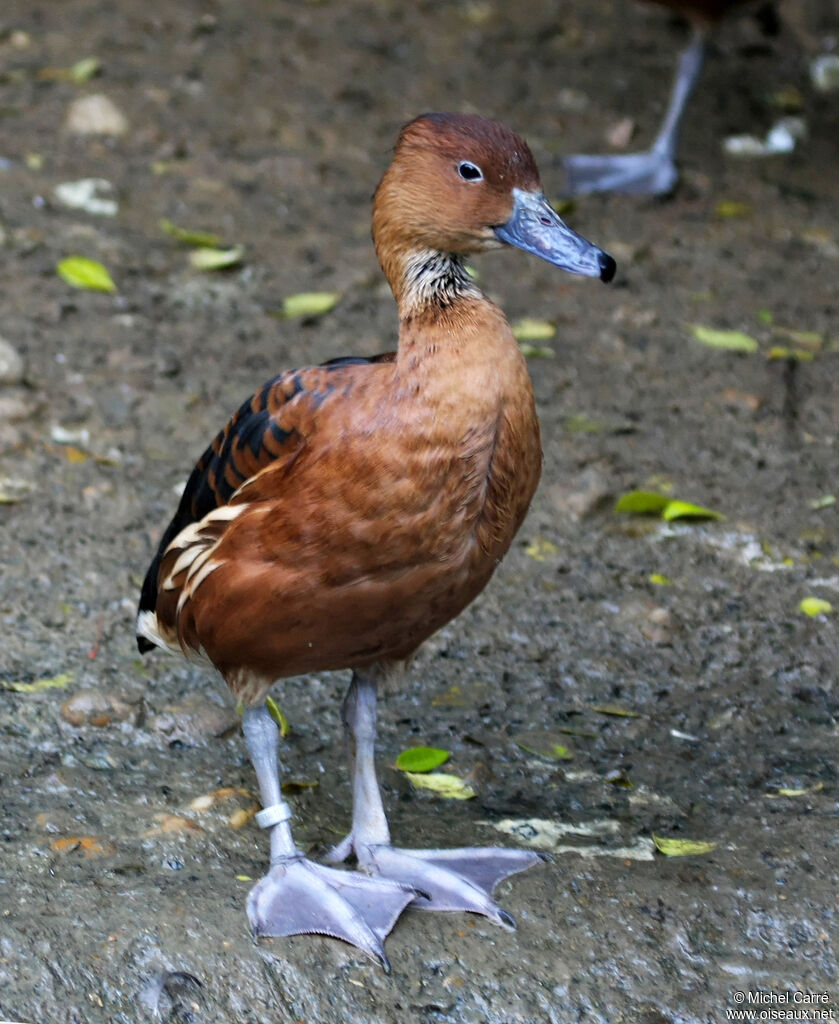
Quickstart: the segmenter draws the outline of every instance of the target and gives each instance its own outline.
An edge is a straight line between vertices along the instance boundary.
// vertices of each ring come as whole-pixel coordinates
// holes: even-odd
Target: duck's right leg
[[[285,936],[303,933],[325,934],[344,940],[367,953],[388,969],[383,943],[402,911],[418,895],[412,886],[389,880],[322,866],[307,860],[295,846],[290,827],[291,809],[281,796],[277,750],[279,731],[266,706],[262,705],[245,709],[242,721],[247,746],[257,777],[264,809],[256,815],[257,823],[270,830],[271,864],[269,872],[253,888],[248,896],[247,911],[254,935]]]

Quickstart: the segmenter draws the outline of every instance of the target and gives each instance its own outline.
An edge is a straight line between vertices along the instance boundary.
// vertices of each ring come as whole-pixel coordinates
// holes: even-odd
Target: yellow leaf
[[[100,262],[79,256],[71,256],[60,261],[56,266],[57,274],[68,284],[79,289],[109,292],[116,292],[116,287],[107,269]]]
[[[703,854],[711,852],[717,847],[717,842],[683,839],[664,838],[653,834],[652,838],[657,850],[667,856],[679,856]]]
[[[288,296],[284,299],[279,315],[283,318],[314,317],[323,315],[332,310],[341,298],[340,293],[332,292],[305,292]]]
[[[715,214],[718,218],[725,219],[739,218],[748,217],[751,213],[751,206],[747,203],[734,200],[720,200],[715,207]]]
[[[446,799],[454,799],[463,800],[470,799],[476,796],[475,792],[470,786],[457,776],[445,773],[418,773],[404,772],[406,776],[417,789],[427,789]]]
[[[696,324],[691,328],[695,338],[702,343],[713,348],[749,353],[756,352],[759,346],[756,340],[740,331],[715,329]]]
[[[824,785],[821,781],[811,787],[803,788],[779,788],[776,792],[765,794],[767,799],[776,799],[782,797],[794,798],[821,791]]]
[[[547,340],[553,338],[556,333],[556,326],[549,321],[530,317],[524,317],[512,325],[512,331],[517,340],[526,341]]]
[[[548,555],[554,555],[558,553],[558,547],[548,540],[541,538],[535,538],[525,549],[525,553],[538,562],[546,562]]]
[[[592,706],[592,710],[598,713],[611,716],[635,718],[641,717],[639,713],[621,707],[613,704]]]
[[[179,227],[166,217],[159,221],[159,226],[162,231],[184,244],[195,247],[217,249],[220,242],[219,236],[214,233],[190,230]]]
[[[30,683],[18,682],[7,682],[1,683],[5,688],[22,693],[33,693],[55,688],[64,688],[72,681],[74,677],[72,673],[63,673],[52,677],[39,679]]]
[[[816,617],[820,615],[828,614],[833,611],[833,606],[829,601],[815,597],[806,597],[799,603],[798,610],[809,617]]]
[[[287,718],[280,708],[270,696],[266,696],[265,702],[268,710],[271,716],[279,727],[281,738],[285,738],[290,731],[290,724]]]
[[[226,249],[221,249],[204,246],[196,247],[189,255],[189,263],[196,269],[208,272],[230,268],[242,262],[244,247],[239,245]]]
[[[658,573],[653,573],[648,576],[648,580],[651,584],[663,586],[671,585],[672,581],[665,575]]]
[[[671,500],[667,504],[662,513],[662,518],[667,521],[682,518],[694,518],[721,519],[725,518],[722,514],[713,510],[691,503],[679,500]]]
[[[87,453],[77,447],[72,445],[69,445],[64,448],[64,455],[67,461],[73,464],[81,463],[87,461],[88,457]]]

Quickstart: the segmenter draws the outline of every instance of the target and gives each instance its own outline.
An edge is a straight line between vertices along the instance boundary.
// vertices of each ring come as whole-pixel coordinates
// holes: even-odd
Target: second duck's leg
[[[247,746],[258,780],[263,806],[256,819],[262,827],[270,830],[271,862],[270,872],[254,886],[248,897],[247,911],[254,935],[285,936],[302,933],[315,933],[333,936],[359,947],[388,967],[382,943],[402,911],[417,893],[412,887],[382,879],[366,878],[355,873],[328,868],[308,861],[295,846],[290,828],[291,808],[282,798],[278,772],[278,729],[266,707],[262,705],[244,710],[242,724]]]
[[[331,853],[330,859],[343,860],[353,851],[363,872],[405,883],[420,892],[412,905],[418,909],[477,912],[506,927],[516,927],[513,918],[490,898],[493,890],[502,879],[550,858],[535,852],[515,849],[474,847],[446,850],[397,849],[391,846],[388,826],[375,773],[374,756],[376,725],[376,682],[381,670],[373,669],[354,673],[344,705],[343,715],[350,739],[353,794],[353,820],[351,832]]]
[[[563,159],[569,194],[587,194],[595,192],[617,192],[633,194],[663,195],[672,191],[678,180],[675,156],[679,127],[689,98],[699,78],[705,54],[705,32],[695,28],[690,42],[680,55],[667,110],[661,127],[652,146],[648,151],[628,154],[594,155],[569,155]]]

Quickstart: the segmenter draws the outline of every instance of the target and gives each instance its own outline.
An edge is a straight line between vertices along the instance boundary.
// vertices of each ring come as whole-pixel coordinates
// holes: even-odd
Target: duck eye
[[[483,175],[481,170],[478,166],[468,161],[461,161],[458,166],[458,173],[465,181],[478,181],[483,180]]]

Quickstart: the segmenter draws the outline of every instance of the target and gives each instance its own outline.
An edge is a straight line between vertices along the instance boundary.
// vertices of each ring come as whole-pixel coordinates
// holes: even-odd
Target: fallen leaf
[[[819,782],[810,787],[804,788],[779,788],[776,792],[764,794],[767,799],[775,799],[785,797],[790,798],[794,798],[821,791],[824,787],[823,782]]]
[[[641,717],[640,713],[612,704],[591,706],[591,710],[601,714],[612,716],[621,717],[636,718]]]
[[[101,71],[101,63],[96,57],[87,57],[79,60],[70,67],[68,73],[70,80],[77,84],[82,84],[88,81],[95,76]]]
[[[449,759],[450,755],[448,751],[437,748],[433,748],[425,746],[418,746],[401,752],[396,761],[396,768],[409,773],[425,773],[430,772],[444,763]]]
[[[446,799],[466,800],[475,797],[476,793],[470,786],[457,776],[445,773],[429,773],[425,774],[409,772],[405,772],[406,776],[415,787],[421,789],[427,789]]]
[[[695,338],[702,343],[713,348],[746,353],[756,352],[759,347],[757,341],[750,336],[740,331],[716,329],[694,324],[691,328]]]
[[[716,848],[717,843],[708,841],[666,838],[653,834],[652,838],[657,850],[666,856],[676,856],[695,855],[708,853]]]
[[[751,215],[751,206],[747,203],[741,201],[731,200],[722,200],[717,203],[714,211],[716,216],[721,219],[743,218]]]
[[[535,346],[525,342],[519,343],[519,349],[526,358],[555,358],[555,350],[547,346]]]
[[[228,825],[235,830],[239,830],[248,824],[254,817],[259,808],[256,804],[252,808],[244,809],[239,809],[228,817]]]
[[[275,315],[286,319],[321,316],[332,310],[340,300],[342,294],[335,292],[305,292],[287,296],[283,301],[280,311]]]
[[[667,521],[684,518],[724,519],[725,517],[719,512],[691,503],[679,500],[673,500],[668,502],[662,513],[662,518]]]
[[[836,503],[836,496],[831,494],[827,494],[812,500],[808,503],[810,508],[814,510],[819,510],[834,506]]]
[[[220,237],[214,233],[190,230],[179,227],[167,218],[162,218],[159,222],[159,226],[162,231],[182,243],[193,247],[217,249],[220,242]]]
[[[177,835],[202,833],[204,830],[196,823],[180,816],[163,812],[155,815],[155,820],[159,823],[143,833],[144,837],[175,834]]]
[[[280,708],[270,696],[266,696],[265,703],[270,715],[279,727],[281,738],[286,738],[290,731],[290,724],[287,718]]]
[[[66,854],[80,849],[83,856],[89,858],[112,856],[117,853],[117,848],[112,842],[105,840],[100,840],[92,836],[85,836],[81,837],[65,837],[51,841],[50,847],[56,852]]]
[[[74,678],[73,673],[63,673],[52,677],[44,678],[29,683],[21,682],[0,682],[0,686],[21,693],[33,693],[55,688],[65,688]]]
[[[0,504],[12,504],[21,502],[30,494],[37,489],[36,485],[28,480],[5,476],[0,477]]]
[[[798,606],[798,610],[802,613],[810,617],[815,617],[833,612],[833,606],[829,601],[815,597],[807,597],[802,599]]]
[[[294,779],[288,779],[281,784],[281,791],[286,794],[299,792],[306,790],[318,788],[319,784],[318,780]]]
[[[539,562],[545,562],[548,556],[557,554],[559,549],[554,543],[542,538],[536,538],[527,545],[524,552],[530,557]]]
[[[431,702],[432,706],[439,707],[467,707],[467,702],[459,685],[453,684],[446,693],[432,698]]]
[[[74,287],[87,290],[110,292],[116,291],[116,287],[107,269],[100,262],[79,256],[71,256],[60,261],[56,266],[57,273],[66,283]]]
[[[208,272],[231,268],[241,263],[244,251],[244,247],[240,245],[225,249],[203,246],[193,249],[189,256],[190,265],[196,269]]]
[[[556,333],[556,325],[548,321],[529,317],[525,317],[515,322],[512,326],[513,333],[518,341],[526,341],[547,340],[554,337]]]
[[[672,500],[667,496],[656,492],[637,490],[626,493],[619,497],[614,508],[616,512],[635,514],[646,514],[661,513]]]
[[[672,580],[663,574],[657,573],[652,573],[648,576],[648,580],[652,585],[667,586],[672,584]]]
[[[553,760],[574,760],[574,754],[566,746],[557,743],[549,744],[543,749],[530,746],[521,741],[516,740],[516,745],[521,749],[527,753]]]
[[[813,353],[805,349],[794,349],[783,346],[772,346],[767,353],[767,360],[783,360],[812,361],[814,357]]]

